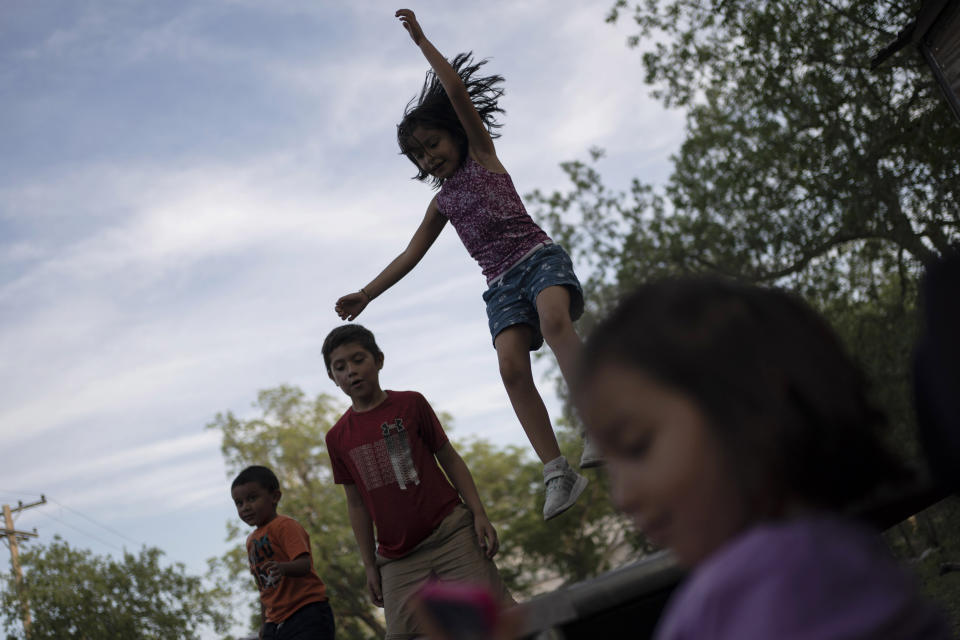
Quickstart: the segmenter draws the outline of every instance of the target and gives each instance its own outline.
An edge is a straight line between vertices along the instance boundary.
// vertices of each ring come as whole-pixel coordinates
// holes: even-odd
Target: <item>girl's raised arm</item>
[[[443,56],[425,36],[413,12],[408,9],[400,9],[395,14],[406,28],[414,42],[421,50],[443,87],[467,135],[469,147],[483,159],[490,158],[496,160],[495,150],[492,138],[479,115],[461,78]]]
[[[424,218],[405,249],[377,276],[357,292],[341,296],[335,304],[335,312],[343,319],[351,321],[357,317],[370,302],[405,276],[422,258],[439,235],[448,219],[440,214],[435,196],[429,204]]]

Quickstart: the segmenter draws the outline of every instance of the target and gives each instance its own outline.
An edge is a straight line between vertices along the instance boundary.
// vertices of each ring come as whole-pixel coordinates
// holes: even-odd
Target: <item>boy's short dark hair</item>
[[[330,372],[332,351],[345,344],[356,343],[366,350],[377,359],[383,358],[383,354],[377,344],[374,336],[371,331],[359,324],[346,324],[332,330],[325,339],[322,348],[322,352],[326,369]]]
[[[279,480],[273,471],[265,466],[255,465],[246,468],[239,473],[232,483],[231,490],[239,485],[255,482],[266,490],[271,492],[279,490]]]

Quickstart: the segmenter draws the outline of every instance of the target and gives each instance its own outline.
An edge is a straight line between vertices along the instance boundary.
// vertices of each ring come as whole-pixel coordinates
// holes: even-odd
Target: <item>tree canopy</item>
[[[960,132],[921,58],[904,52],[876,71],[869,70],[870,52],[893,38],[914,13],[897,2],[826,2],[819,0],[755,2],[722,0],[655,2],[651,0],[633,5],[631,17],[638,30],[628,44],[644,47],[645,80],[666,106],[687,109],[687,137],[673,159],[674,173],[661,191],[636,179],[627,194],[606,189],[594,168],[580,161],[563,164],[575,187],[567,193],[533,194],[534,201],[587,262],[597,266],[603,283],[628,283],[662,273],[710,271],[759,282],[782,282],[813,296],[844,294],[886,282],[890,273],[914,277],[917,265],[940,255],[960,239],[960,167],[955,158]],[[627,10],[627,1],[619,0],[607,18],[616,23]],[[579,210],[580,220],[569,218],[570,209]]]
[[[651,185],[636,177],[626,191],[607,188],[598,169],[603,151],[593,149],[590,160],[562,163],[571,183],[569,190],[529,195],[534,212],[590,271],[584,276],[588,300],[586,327],[625,292],[648,278],[681,273],[707,273],[793,289],[824,311],[870,374],[901,436],[913,430],[907,369],[915,336],[916,285],[924,263],[947,252],[960,238],[960,164],[956,160],[960,131],[920,56],[905,50],[876,70],[869,69],[871,53],[890,41],[913,16],[918,3],[801,0],[797,1],[689,0],[629,2],[618,0],[609,11],[608,22],[630,19],[636,30],[627,45],[641,47],[646,81],[666,107],[686,110],[686,138],[672,159],[673,171],[665,185]]]
[[[910,49],[877,70],[870,70],[870,54],[891,40],[915,15],[919,2],[818,0],[756,2],[718,0],[711,2],[638,2],[631,15],[639,32],[628,41],[634,46],[653,41],[652,49],[643,54],[646,79],[666,105],[687,108],[687,137],[676,158],[666,195],[679,215],[675,229],[687,233],[688,244],[681,265],[708,268],[763,281],[793,276],[796,283],[822,263],[838,265],[852,256],[887,266],[898,265],[901,255],[913,261],[930,261],[960,239],[960,168],[955,157],[960,131],[923,60]],[[619,0],[607,19],[615,22],[628,3]]]
[[[31,545],[19,556],[24,576],[19,590],[12,576],[8,578],[0,597],[8,638],[50,639],[117,638],[151,640],[197,637],[199,628],[210,624],[219,632],[225,631],[228,622],[222,593],[205,589],[199,577],[187,575],[182,564],[161,566],[162,551],[144,547],[138,554],[125,553],[122,560],[98,556],[87,550],[71,547],[68,542],[56,537],[47,545]],[[21,622],[21,596],[28,602],[32,620],[29,635],[25,635]]]

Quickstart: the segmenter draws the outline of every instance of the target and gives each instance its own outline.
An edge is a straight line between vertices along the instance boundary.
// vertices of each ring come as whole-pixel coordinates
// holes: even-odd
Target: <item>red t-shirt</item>
[[[447,442],[447,438],[432,408],[420,393],[387,391],[387,399],[369,411],[359,413],[350,408],[326,435],[326,442],[332,465],[334,480],[337,484],[355,484],[375,525],[379,555],[390,558],[402,557],[428,536],[460,501],[459,495],[440,468],[435,455]]]
[[[301,525],[291,518],[278,514],[273,520],[251,533],[246,543],[251,571],[255,577],[265,609],[266,622],[280,623],[307,604],[327,600],[325,586],[313,568],[312,555],[310,572],[303,576],[283,576],[273,581],[262,566],[269,561],[285,562],[295,559],[304,553],[310,554],[310,544],[308,534]]]

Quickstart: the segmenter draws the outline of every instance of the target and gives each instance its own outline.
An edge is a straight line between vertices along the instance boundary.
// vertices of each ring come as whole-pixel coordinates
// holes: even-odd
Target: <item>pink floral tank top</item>
[[[501,174],[488,171],[469,156],[455,174],[445,181],[437,196],[439,210],[452,224],[469,253],[480,265],[488,284],[521,260],[537,246],[551,242],[550,237],[533,220],[527,212],[508,174]]]

